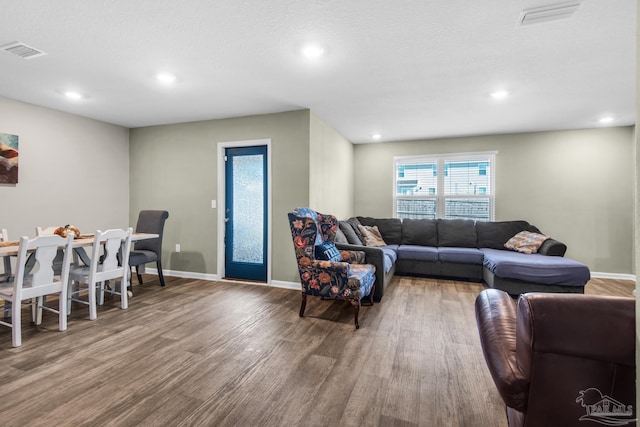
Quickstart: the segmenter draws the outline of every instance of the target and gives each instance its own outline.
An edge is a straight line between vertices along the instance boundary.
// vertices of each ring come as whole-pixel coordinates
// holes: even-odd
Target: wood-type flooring
[[[145,276],[145,285],[134,284],[135,294],[127,310],[118,309],[117,299],[108,299],[98,311],[98,321],[89,321],[87,307],[74,304],[67,331],[59,333],[55,314],[45,312],[42,326],[37,327],[23,320],[23,346],[12,349],[9,328],[0,327],[0,423],[4,426],[446,426],[506,426],[504,407],[486,368],[478,338],[474,312],[474,298],[483,288],[482,284],[424,278],[396,277],[381,303],[360,309],[360,330],[353,326],[353,309],[349,303],[309,298],[304,319],[298,316],[301,295],[298,291],[254,285],[166,277],[167,286],[161,289],[155,276]],[[587,293],[630,296],[634,283],[622,281],[594,280],[587,287]]]

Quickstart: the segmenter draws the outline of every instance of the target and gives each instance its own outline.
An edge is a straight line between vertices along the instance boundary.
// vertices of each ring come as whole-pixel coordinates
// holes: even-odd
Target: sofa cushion
[[[350,224],[353,230],[360,241],[364,243],[364,239],[359,230],[359,226],[362,225],[359,220],[355,217],[352,217],[344,221],[349,224]]]
[[[377,226],[384,240],[387,244],[400,245],[402,240],[402,233],[403,221],[398,218],[387,218],[379,219],[368,217],[357,217],[362,225],[371,226]]]
[[[534,231],[527,221],[502,221],[498,222],[482,221],[477,221],[475,225],[477,236],[477,247],[482,248],[504,249],[504,246],[507,241],[521,231]]]
[[[505,243],[505,248],[528,254],[536,253],[541,246],[549,237],[542,234],[529,232],[530,231],[521,231],[514,236]]]
[[[484,253],[478,249],[474,248],[445,247],[444,247],[438,247],[438,259],[443,262],[462,263],[482,265],[484,260]]]
[[[336,243],[348,244],[349,243],[348,240],[340,227],[337,227],[335,236],[334,241]]]
[[[394,265],[394,261],[392,259],[387,253],[385,253],[383,259],[383,264],[384,272],[385,274],[389,272],[393,266]]]
[[[428,219],[403,219],[402,224],[402,244],[405,245],[433,246],[438,246],[437,224],[436,220]]]
[[[350,224],[344,221],[339,221],[339,227],[342,231],[346,238],[349,244],[360,245],[362,247],[363,243],[355,232]]]
[[[383,239],[377,226],[367,226],[361,225],[358,227],[360,232],[363,237],[364,244],[367,246],[378,247],[385,246],[386,242]]]
[[[388,245],[380,248],[387,257],[389,257],[392,261],[394,263],[396,262],[398,258],[397,253],[398,245]]]
[[[477,238],[475,224],[473,220],[457,219],[437,219],[438,247],[458,247],[477,248]]]
[[[427,261],[438,262],[438,248],[429,246],[405,245],[400,245],[397,251],[398,259],[414,260]]]
[[[488,249],[480,249],[484,254],[484,267],[488,269],[498,277],[522,280],[535,283],[576,286],[583,286],[590,278],[590,273],[587,266],[571,259],[554,256],[547,256],[539,254],[525,254],[506,250]]]

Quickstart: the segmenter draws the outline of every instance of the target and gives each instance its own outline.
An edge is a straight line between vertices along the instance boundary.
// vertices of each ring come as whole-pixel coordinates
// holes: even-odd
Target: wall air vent
[[[558,20],[571,18],[579,8],[581,1],[571,1],[569,2],[563,2],[535,8],[523,10],[518,21],[518,26],[529,25]]]
[[[46,53],[42,51],[29,46],[23,43],[19,42],[16,42],[0,47],[3,51],[16,55],[24,59],[32,59],[41,56],[46,55]]]

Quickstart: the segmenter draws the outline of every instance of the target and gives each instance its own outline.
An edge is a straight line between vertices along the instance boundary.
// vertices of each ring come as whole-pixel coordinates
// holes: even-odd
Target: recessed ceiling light
[[[507,97],[508,97],[509,93],[507,90],[496,90],[498,91],[491,92],[490,95],[492,98],[497,99],[503,99]]]
[[[599,119],[599,123],[603,124],[607,124],[613,122],[614,118],[610,116],[606,116]]]
[[[78,93],[80,92],[71,91],[67,91],[63,94],[68,98],[74,100],[79,100],[83,98],[82,94]]]
[[[172,74],[168,73],[160,73],[156,75],[157,80],[163,83],[168,84],[175,82],[176,78],[176,76]]]
[[[373,134],[372,137],[373,140],[380,140],[381,138],[381,134],[375,133],[377,134]]]
[[[324,49],[322,46],[315,44],[308,44],[303,47],[301,51],[304,56],[310,59],[314,59],[318,58],[324,54]]]

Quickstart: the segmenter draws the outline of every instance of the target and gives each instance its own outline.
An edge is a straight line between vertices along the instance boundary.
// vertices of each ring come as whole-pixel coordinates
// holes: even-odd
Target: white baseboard
[[[218,280],[217,275],[213,274],[209,274],[192,272],[178,271],[163,269],[164,276],[195,279],[204,280],[209,280],[213,281]],[[148,267],[146,267],[144,273],[145,274],[152,274],[157,275],[157,269]]]
[[[299,290],[301,289],[299,282],[291,282],[272,280],[269,284],[265,283],[247,282],[239,281],[235,280],[231,281],[227,281],[223,279],[219,279],[216,274],[210,274],[190,272],[169,270],[163,269],[164,276],[184,278],[215,281],[220,281],[249,284],[260,286],[268,286],[280,288]],[[157,275],[157,269],[148,267],[145,270],[145,274],[152,274]]]
[[[164,270],[164,276],[215,281],[226,281],[223,279],[219,279],[216,274],[210,274],[190,272],[169,270]],[[232,282],[250,284],[262,286],[269,286],[288,289],[300,290],[300,282],[292,282],[273,280],[268,284],[263,284],[252,282],[233,281]],[[629,274],[598,272],[591,272],[591,277],[594,278],[622,280],[636,281],[636,275]],[[154,268],[145,268],[145,274],[153,274],[157,275],[157,270]]]
[[[591,272],[591,277],[593,278],[610,279],[619,280],[623,280],[636,281],[636,275],[630,274],[613,273],[597,272]]]
[[[300,291],[301,289],[301,284],[298,282],[289,282],[272,280],[270,284],[270,286],[281,288],[296,290]]]

